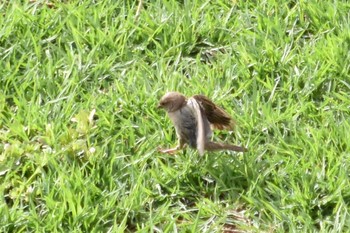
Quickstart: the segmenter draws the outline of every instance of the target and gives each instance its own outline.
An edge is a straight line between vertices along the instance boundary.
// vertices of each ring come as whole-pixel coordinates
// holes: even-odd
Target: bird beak
[[[157,106],[158,109],[161,109],[162,107],[159,103]]]

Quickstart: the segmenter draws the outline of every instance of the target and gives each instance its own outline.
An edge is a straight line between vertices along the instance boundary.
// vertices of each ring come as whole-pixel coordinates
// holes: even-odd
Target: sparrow
[[[196,148],[201,156],[204,154],[204,150],[210,151],[219,150],[228,150],[242,152],[248,151],[243,147],[211,141],[212,133],[212,129],[226,130],[232,130],[235,124],[232,118],[221,108],[216,105],[207,97],[203,95],[195,95],[189,98],[187,98],[182,94],[178,92],[167,92],[161,99],[158,105],[158,108],[162,108],[167,112],[169,117],[174,125],[178,139],[178,144],[175,148],[169,149],[161,149],[160,152],[172,154],[178,150],[183,148],[187,144],[192,148]]]

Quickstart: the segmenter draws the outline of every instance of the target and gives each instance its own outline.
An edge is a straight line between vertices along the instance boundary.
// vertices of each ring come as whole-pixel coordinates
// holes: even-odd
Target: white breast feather
[[[204,144],[206,139],[205,138],[205,131],[202,116],[201,111],[199,105],[195,99],[194,98],[190,98],[187,103],[187,104],[192,110],[197,121],[197,149],[200,155],[202,156],[204,153]]]

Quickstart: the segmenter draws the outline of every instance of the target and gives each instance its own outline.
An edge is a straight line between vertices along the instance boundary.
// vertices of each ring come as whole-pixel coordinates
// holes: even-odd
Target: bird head
[[[186,97],[180,93],[176,92],[168,92],[162,97],[158,105],[158,108],[162,108],[168,112],[172,112],[177,110],[184,106],[186,103]]]

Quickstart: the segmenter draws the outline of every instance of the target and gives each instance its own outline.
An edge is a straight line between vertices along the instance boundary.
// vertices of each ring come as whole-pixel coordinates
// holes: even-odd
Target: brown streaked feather
[[[199,104],[202,110],[206,116],[209,122],[211,123],[212,127],[221,130],[225,129],[229,130],[233,130],[235,124],[233,120],[224,110],[213,103],[210,99],[203,95],[194,95],[193,97]]]

